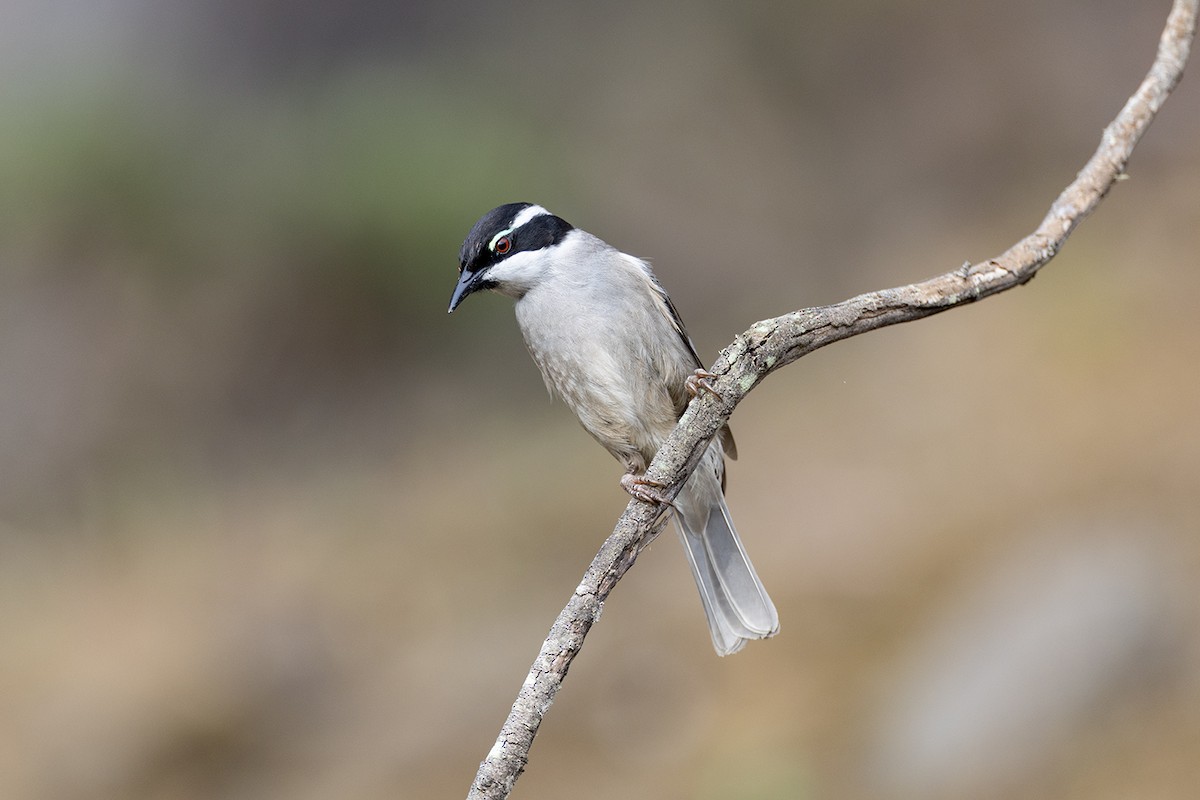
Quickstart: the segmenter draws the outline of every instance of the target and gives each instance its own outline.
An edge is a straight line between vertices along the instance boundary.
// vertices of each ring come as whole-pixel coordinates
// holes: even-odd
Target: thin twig
[[[1070,185],[1060,194],[1037,229],[995,258],[963,267],[919,283],[864,294],[835,305],[801,310],[754,324],[722,352],[713,367],[715,395],[704,393],[693,401],[651,464],[647,476],[667,484],[670,497],[686,479],[712,436],[723,426],[738,403],[766,375],[825,345],[882,327],[918,319],[970,303],[1028,282],[1061,248],[1072,231],[1098,204],[1121,176],[1135,146],[1182,75],[1195,30],[1199,0],[1175,0],[1161,38],[1156,59],[1144,80],[1103,134],[1098,149]],[[490,752],[481,764],[468,800],[505,799],[527,763],[529,750],[542,719],[610,591],[632,565],[641,546],[661,523],[657,509],[646,503],[632,500],[552,627]]]

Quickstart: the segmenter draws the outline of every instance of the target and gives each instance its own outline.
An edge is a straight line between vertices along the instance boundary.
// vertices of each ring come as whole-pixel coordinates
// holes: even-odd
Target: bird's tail
[[[738,652],[748,640],[767,638],[779,632],[778,613],[755,571],[733,526],[719,483],[714,488],[686,485],[676,500],[680,513],[675,513],[680,535],[701,597],[715,650],[722,656]],[[695,484],[698,474],[688,484]]]

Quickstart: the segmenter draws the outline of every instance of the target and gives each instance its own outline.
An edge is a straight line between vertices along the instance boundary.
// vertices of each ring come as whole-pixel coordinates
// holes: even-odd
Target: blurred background
[[[237,0],[5,0],[0,7],[0,797],[63,799],[464,797],[551,622],[626,503],[615,464],[545,392],[504,298],[478,295],[447,317],[460,241],[478,215],[505,201],[532,200],[655,265],[706,360],[755,320],[930,276],[998,253],[1034,227],[1148,69],[1170,3],[1119,0],[608,4]],[[1191,73],[1147,134],[1123,181],[1035,282],[976,306],[838,344],[774,374],[732,418],[742,459],[730,467],[730,507],[783,619],[781,635],[724,660],[713,655],[696,594],[673,533],[654,543],[614,593],[546,721],[515,795],[524,798],[1193,798],[1200,781],[1200,315],[1200,81]]]

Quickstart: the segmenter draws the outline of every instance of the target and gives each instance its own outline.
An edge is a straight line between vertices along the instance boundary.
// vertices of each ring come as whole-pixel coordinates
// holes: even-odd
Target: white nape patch
[[[520,212],[514,219],[510,228],[510,232],[518,229],[533,219],[538,216],[551,214],[548,210],[538,205],[532,205]]]

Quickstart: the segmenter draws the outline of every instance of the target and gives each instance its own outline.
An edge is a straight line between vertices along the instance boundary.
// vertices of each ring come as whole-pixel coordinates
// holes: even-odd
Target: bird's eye
[[[498,239],[494,244],[493,249],[496,254],[501,255],[506,255],[511,249],[512,245],[511,238],[504,236]]]

